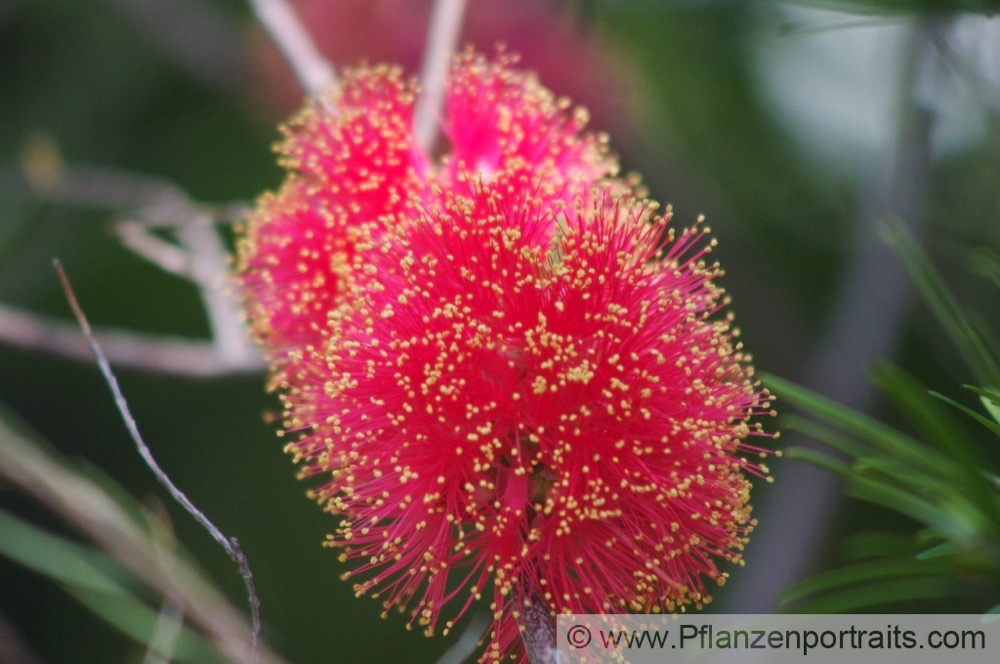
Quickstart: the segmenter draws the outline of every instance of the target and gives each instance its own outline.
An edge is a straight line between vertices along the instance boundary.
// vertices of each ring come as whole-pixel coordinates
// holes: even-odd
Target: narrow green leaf
[[[877,479],[852,474],[847,489],[848,494],[901,513],[920,523],[944,533],[952,533],[957,529],[951,515],[931,502]],[[966,533],[964,528],[956,534],[964,536]]]
[[[107,592],[122,591],[122,586],[98,566],[94,561],[100,554],[68,540],[48,533],[0,509],[0,549],[0,553],[23,566],[49,578],[82,587]]]
[[[974,527],[975,532],[993,530],[995,525],[992,517],[996,511],[996,492],[989,487],[979,471],[972,468],[965,469],[964,477],[957,482],[924,473],[905,464],[887,458],[859,457],[852,466],[855,472],[870,479],[879,479],[878,474],[891,479],[886,485],[896,487],[927,500],[952,515],[953,520]]]
[[[855,472],[870,478],[875,474],[879,474],[893,481],[893,485],[928,498],[943,495],[955,495],[962,489],[954,484],[891,459],[882,457],[858,457],[851,466]],[[973,476],[975,471],[969,471],[968,475]]]
[[[115,577],[125,577],[126,573],[118,563],[103,553],[47,532],[0,509],[0,553],[23,566],[47,577],[58,583],[67,592],[89,609],[138,643],[145,645],[154,632],[158,614],[126,589],[126,584],[119,582]],[[186,627],[181,634],[174,657],[177,661],[192,662],[219,662],[223,661],[206,639]]]
[[[901,560],[881,560],[843,567],[816,575],[806,580],[795,584],[778,595],[776,599],[779,604],[786,605],[808,596],[842,589],[872,582],[893,579],[947,575],[951,571],[950,567],[939,562],[923,562],[911,559]]]
[[[786,458],[805,461],[848,479],[848,493],[857,498],[903,513],[916,521],[945,532],[951,532],[955,525],[949,515],[932,503],[894,485],[889,479],[863,476],[853,468],[820,452],[802,447],[795,447],[785,450]]]
[[[851,469],[847,464],[837,461],[826,455],[817,451],[802,447],[787,448],[784,452],[784,456],[789,459],[800,460],[810,463],[826,470],[847,477],[851,475]]]
[[[996,422],[1000,423],[1000,405],[992,401],[985,396],[980,398],[985,408]]]
[[[851,438],[811,420],[795,415],[787,415],[782,417],[782,428],[799,432],[813,439],[824,443],[830,447],[849,456],[859,456],[870,452],[870,447]]]
[[[993,514],[996,510],[996,491],[977,469],[984,467],[986,462],[978,447],[970,442],[971,438],[956,419],[952,411],[929,394],[927,389],[918,381],[905,372],[886,362],[878,362],[873,369],[873,380],[893,401],[902,414],[911,422],[911,426],[943,453],[958,462],[953,472],[947,477],[943,489],[955,487],[959,491],[947,491],[944,496],[960,493],[965,496],[965,500],[975,504],[980,514]],[[991,523],[995,520],[986,518]]]
[[[1000,604],[997,604],[986,611],[983,613],[990,615],[1000,615]]]
[[[852,479],[856,480],[862,478],[875,481],[886,489],[897,490],[933,506],[935,510],[927,513],[927,518],[941,515],[936,524],[930,524],[925,518],[920,521],[934,526],[938,533],[953,538],[963,539],[1000,536],[1000,525],[997,520],[995,492],[991,493],[983,477],[974,469],[967,469],[965,479],[957,483],[924,474],[905,465],[884,458],[859,458],[852,467],[856,474]],[[879,492],[882,500],[887,496],[887,492]]]
[[[975,385],[963,384],[963,388],[975,393],[995,405],[1000,406],[1000,391],[993,389],[983,388]]]
[[[65,590],[88,609],[137,643],[146,646],[150,644],[156,631],[159,618],[159,613],[129,594],[118,593],[110,594],[92,589],[66,586]],[[155,653],[166,660],[194,664],[220,664],[226,661],[203,636],[184,626],[179,635],[172,652]]]
[[[1000,387],[1000,364],[971,323],[908,229],[898,219],[886,219],[882,225],[882,236],[893,249],[909,273],[915,285],[964,358],[970,369],[983,384]]]
[[[978,247],[971,253],[970,262],[973,270],[980,275],[992,281],[997,288],[1000,289],[1000,253],[985,247]]]
[[[970,530],[978,532],[974,526],[970,525],[970,519],[957,519],[955,515],[941,509],[938,505],[896,485],[891,479],[865,476],[853,468],[820,452],[801,447],[794,447],[786,450],[787,458],[805,461],[848,479],[847,493],[852,496],[887,508],[901,513],[920,523],[953,537],[968,537]],[[978,526],[977,520],[973,522]]]
[[[927,578],[913,578],[868,584],[842,591],[823,595],[795,606],[792,611],[796,613],[815,613],[819,614],[856,612],[861,609],[901,602],[931,599],[963,594],[961,590],[949,577],[939,576]]]
[[[913,539],[918,548],[921,550],[937,545],[949,540],[940,533],[929,529],[922,529],[913,534]]]
[[[771,374],[764,374],[761,381],[780,397],[810,413],[854,435],[892,457],[897,458],[930,473],[946,473],[955,480],[964,476],[964,468],[956,461],[875,419],[844,406]]]
[[[871,19],[881,17],[903,16],[909,18],[923,13],[939,16],[951,12],[978,12],[991,16],[996,12],[995,0],[794,0],[791,4],[795,4],[837,11],[843,14],[852,14],[859,19]]]
[[[998,436],[1000,436],[1000,424],[989,419],[973,410],[938,392],[930,391],[931,395],[960,410],[984,426]]]
[[[965,388],[979,395],[980,399],[988,413],[996,422],[1000,423],[1000,393],[994,390],[986,389],[970,385],[964,385]]]
[[[947,541],[922,552],[916,556],[917,560],[930,560],[936,558],[953,555],[958,553],[959,549],[955,542]]]
[[[843,544],[843,550],[845,558],[851,561],[856,562],[874,558],[894,558],[915,557],[919,551],[911,536],[905,536],[884,532],[863,532],[848,537]]]
[[[977,448],[967,443],[967,433],[955,419],[951,411],[943,406],[939,401],[929,396],[927,388],[909,374],[890,363],[879,360],[874,364],[872,372],[872,381],[884,394],[890,398],[897,409],[908,421],[912,429],[920,432],[922,439],[932,444],[945,454],[952,456],[966,466],[977,467],[982,466],[982,458]]]

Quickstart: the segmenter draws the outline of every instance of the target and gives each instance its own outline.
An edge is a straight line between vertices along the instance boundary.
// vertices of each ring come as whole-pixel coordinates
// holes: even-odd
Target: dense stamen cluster
[[[277,194],[265,194],[259,202],[240,252],[240,273],[248,298],[248,316],[256,335],[279,365],[308,344],[319,343],[323,337],[328,313],[340,303],[349,275],[360,228],[402,208],[411,195],[424,186],[425,159],[414,146],[411,125],[416,91],[414,82],[404,80],[399,69],[383,66],[349,72],[336,97],[309,105],[284,130],[286,137],[280,147],[281,165],[290,172]]]
[[[290,129],[284,152],[292,173],[279,195],[265,198],[241,250],[241,275],[250,292],[250,315],[271,356],[286,409],[285,429],[299,436],[289,447],[306,474],[326,477],[313,496],[343,520],[329,544],[342,548],[358,593],[382,596],[386,607],[409,606],[414,621],[431,633],[444,616],[445,632],[475,600],[488,596],[495,619],[484,660],[520,653],[517,617],[527,602],[543,602],[551,612],[675,611],[709,602],[706,585],[725,581],[716,560],[737,562],[751,528],[748,473],[767,472],[740,452],[762,453],[744,441],[762,430],[751,418],[768,412],[769,404],[731,330],[706,228],[678,231],[627,183],[618,180],[601,138],[583,132],[583,120],[502,56],[492,62],[467,52],[454,65],[443,124],[453,152],[437,161],[417,154],[408,131],[413,88],[385,69],[354,73],[341,97],[310,112]],[[367,103],[372,111],[361,123],[356,112]],[[364,94],[388,89],[392,99]]]

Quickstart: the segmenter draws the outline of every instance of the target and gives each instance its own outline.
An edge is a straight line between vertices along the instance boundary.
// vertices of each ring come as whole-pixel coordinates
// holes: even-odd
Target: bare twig
[[[212,331],[213,345],[221,361],[236,367],[260,362],[260,354],[247,335],[238,298],[225,288],[230,278],[226,271],[227,251],[208,217],[204,215],[190,223],[176,228],[175,233],[183,248],[154,235],[141,225],[133,222],[125,222],[117,225],[116,230],[123,244],[167,272],[189,279],[198,286]]]
[[[128,220],[114,224],[113,230],[122,244],[135,253],[166,272],[196,282],[205,280],[206,274],[199,270],[200,265],[195,265],[190,254],[177,245],[150,232],[148,227],[139,222]]]
[[[53,162],[44,166],[26,164],[28,172],[23,174],[20,169],[6,168],[0,170],[0,194],[22,198],[29,197],[87,208],[107,210],[112,209],[143,209],[157,212],[156,217],[175,220],[184,218],[176,210],[189,208],[191,202],[179,189],[161,180],[114,169],[93,167],[71,168],[59,162]]]
[[[57,146],[43,135],[26,142],[21,168],[0,170],[0,194],[22,196],[85,207],[128,211],[128,220],[114,224],[114,230],[124,245],[165,271],[193,282],[198,288],[212,331],[212,344],[122,331],[102,331],[96,335],[114,363],[150,370],[193,376],[211,376],[262,368],[260,353],[249,340],[236,296],[228,292],[227,251],[215,227],[220,220],[231,221],[244,216],[246,207],[239,203],[212,206],[195,203],[182,189],[163,179],[109,168],[69,167],[63,162]],[[31,348],[47,350],[76,359],[90,360],[90,350],[75,328],[0,304],[0,340]],[[173,231],[176,243],[151,232],[162,227]]]
[[[196,203],[180,188],[164,179],[112,168],[85,166],[71,166],[63,163],[57,150],[47,138],[36,138],[26,150],[25,163],[19,168],[0,165],[0,196],[22,199],[28,198],[99,210],[129,210],[135,222],[149,228],[173,228],[191,223],[191,219],[204,217],[215,223],[228,223],[245,217],[248,206],[242,202],[215,204]]]
[[[334,66],[321,55],[301,22],[285,0],[249,0],[258,19],[267,31],[291,67],[307,94],[318,99],[338,84]]]
[[[216,229],[209,223],[183,225],[176,230],[177,236],[189,251],[204,307],[208,316],[216,351],[223,361],[235,364],[240,364],[260,358],[259,351],[250,341],[242,316],[241,304],[237,295],[226,288],[230,278],[226,268],[228,257],[227,251]]]
[[[212,377],[240,373],[261,371],[265,365],[260,355],[232,361],[219,354],[215,345],[211,343],[173,337],[105,329],[93,332],[108,357],[116,364],[142,370],[197,377]],[[39,316],[0,304],[0,341],[25,348],[50,352],[72,360],[89,362],[93,361],[93,355],[87,340],[81,337],[78,327],[52,318]]]
[[[238,566],[246,588],[252,619],[252,647],[251,660],[255,659],[258,638],[260,631],[259,600],[255,588],[251,569],[236,537],[226,537],[186,496],[160,467],[143,439],[133,418],[108,361],[92,332],[89,324],[75,296],[68,278],[57,259],[54,264],[69,303],[95,356],[100,370],[114,397],[115,402],[125,425],[143,459],[159,481],[169,492],[176,502],[185,508],[199,524],[203,526]]]
[[[446,88],[447,75],[451,57],[457,47],[466,1],[462,0],[437,0],[434,6],[425,51],[421,80],[422,91],[416,107],[414,118],[414,134],[418,145],[429,155],[434,146]]]
[[[87,476],[60,463],[13,429],[0,416],[0,476],[50,508],[72,526],[87,536],[151,587],[183,610],[193,624],[199,627],[231,662],[247,662],[251,660],[251,634],[244,619],[213,586],[180,557],[165,554],[108,493]],[[261,641],[257,646],[258,664],[279,664],[282,660]]]

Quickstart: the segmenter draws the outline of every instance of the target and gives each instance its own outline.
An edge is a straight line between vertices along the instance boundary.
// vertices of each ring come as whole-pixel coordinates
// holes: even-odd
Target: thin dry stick
[[[249,0],[258,19],[268,32],[307,93],[314,98],[321,98],[324,93],[337,85],[337,78],[334,67],[319,52],[301,22],[285,0]]]
[[[216,223],[244,217],[246,206],[240,203],[212,206],[196,203],[182,189],[163,179],[115,169],[71,166],[65,165],[56,145],[43,137],[31,140],[21,169],[0,169],[0,195],[29,196],[48,201],[98,209],[129,209],[129,219],[112,226],[125,246],[167,272],[191,281],[198,287],[213,334],[212,343],[122,330],[94,331],[105,353],[115,364],[180,375],[205,377],[260,370],[264,365],[260,353],[250,342],[234,296],[226,292],[226,252],[215,229]],[[77,360],[92,361],[92,352],[77,327],[0,304],[0,341],[28,348],[50,351]],[[172,243],[150,232],[155,228],[170,228],[180,243]]]
[[[106,354],[115,364],[143,370],[185,376],[208,377],[261,371],[265,365],[258,353],[233,362],[228,356],[220,355],[216,346],[212,343],[162,335],[153,335],[121,330],[104,329],[93,332]],[[93,353],[86,340],[80,336],[79,327],[49,317],[45,317],[0,304],[0,341],[29,349],[50,352],[72,360],[89,362],[93,360]]]
[[[159,466],[141,435],[108,361],[92,333],[89,323],[76,298],[69,280],[57,258],[54,265],[69,303],[92,350],[102,374],[113,395],[122,419],[140,454],[157,479],[169,492],[174,499],[189,512],[196,521],[203,526],[238,566],[245,585],[252,616],[252,661],[256,658],[257,643],[260,631],[259,599],[256,593],[252,572],[236,537],[227,537],[192,503]]]
[[[179,187],[164,179],[114,168],[72,165],[64,163],[56,145],[44,138],[34,140],[26,151],[25,163],[17,167],[0,166],[0,196],[23,200],[38,200],[96,210],[128,211],[144,228],[173,228],[189,224],[192,218],[208,217],[213,223],[227,223],[245,218],[249,205],[239,201],[217,204],[196,203]]]
[[[422,92],[417,104],[414,117],[414,134],[418,145],[428,154],[433,149],[443,102],[450,59],[457,46],[465,7],[465,0],[437,0],[432,13],[421,77]]]
[[[135,252],[166,271],[192,281],[198,288],[211,329],[214,349],[222,362],[234,365],[260,363],[260,352],[250,341],[241,313],[239,297],[225,288],[229,281],[227,270],[227,252],[208,212],[200,211],[192,204],[190,223],[177,226],[173,231],[181,246],[162,240],[138,222],[126,222],[118,226],[117,231],[122,242]]]
[[[113,231],[124,246],[166,272],[194,282],[204,281],[207,275],[201,272],[201,266],[194,263],[192,255],[177,245],[152,233],[142,223],[129,220],[114,223]]]
[[[209,222],[179,227],[176,232],[177,237],[187,248],[193,258],[192,264],[201,277],[194,283],[198,285],[211,328],[213,341],[219,356],[228,362],[237,363],[260,358],[259,350],[250,340],[241,312],[240,296],[224,287],[230,282],[227,270],[227,251],[216,229]]]

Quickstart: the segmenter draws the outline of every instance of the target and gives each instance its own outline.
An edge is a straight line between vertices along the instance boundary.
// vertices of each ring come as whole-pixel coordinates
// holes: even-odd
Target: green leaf
[[[829,471],[846,477],[850,477],[851,469],[847,464],[834,460],[827,455],[817,451],[802,447],[794,447],[785,449],[785,457],[789,459],[805,461]]]
[[[919,552],[911,536],[906,536],[884,532],[863,532],[848,537],[843,544],[844,555],[847,559],[856,562],[873,558],[890,558],[916,557]]]
[[[819,574],[795,584],[778,595],[777,602],[783,605],[791,603],[808,596],[873,582],[893,579],[948,575],[950,566],[936,562],[925,562],[910,560],[881,560],[844,567]]]
[[[893,481],[891,485],[914,493],[922,496],[933,497],[956,494],[960,489],[953,484],[934,476],[915,469],[907,465],[888,458],[863,456],[856,459],[852,465],[853,470],[858,474],[873,479],[882,479],[874,477],[877,474]]]
[[[824,443],[830,447],[849,456],[859,456],[871,452],[869,447],[851,438],[815,422],[796,415],[784,415],[781,422],[783,429],[797,431],[813,439]]]
[[[919,560],[928,560],[941,557],[954,555],[954,554],[958,553],[959,549],[955,542],[949,541],[940,544],[920,553],[915,557]]]
[[[122,586],[103,571],[93,560],[100,554],[67,540],[50,534],[15,517],[0,509],[0,531],[4,536],[0,538],[0,553],[25,567],[50,578],[80,587],[106,592],[122,592]]]
[[[844,477],[847,481],[847,494],[901,513],[942,533],[952,537],[966,537],[983,527],[983,519],[978,510],[969,510],[966,502],[965,518],[958,518],[959,514],[947,511],[935,503],[915,494],[911,490],[899,487],[894,480],[878,476],[872,477],[864,475],[856,469],[817,451],[801,447],[794,447],[786,450],[786,456],[791,459],[802,460]],[[985,527],[993,526],[988,521]]]
[[[917,288],[964,358],[970,369],[984,385],[1000,387],[1000,364],[969,320],[908,229],[898,219],[886,219],[882,225],[882,236],[893,249],[906,268]]]
[[[88,609],[137,643],[143,645],[149,645],[156,653],[168,661],[187,662],[191,664],[209,664],[222,663],[226,661],[211,645],[204,637],[189,628],[183,627],[171,652],[156,652],[153,642],[160,618],[157,612],[131,595],[105,593],[92,589],[67,586],[65,590]]]
[[[967,407],[940,393],[931,390],[931,395],[945,402],[968,415],[1000,437],[1000,424],[989,419]]]
[[[851,496],[874,503],[903,514],[918,522],[922,523],[943,533],[950,533],[956,530],[952,516],[931,502],[882,481],[853,474],[849,476],[847,491]],[[966,534],[963,528],[960,534]]]
[[[159,614],[126,589],[126,585],[115,578],[124,578],[128,575],[118,562],[98,551],[46,532],[0,509],[0,553],[23,566],[58,582],[64,590],[101,618],[141,645],[146,645],[154,634]],[[224,661],[211,644],[204,638],[189,628],[183,628],[173,654],[173,660],[184,662],[220,662]],[[168,659],[171,653],[161,653]]]
[[[794,0],[794,4],[831,9],[839,12],[850,13],[865,17],[894,16],[912,16],[922,14],[930,14],[939,15],[950,12],[980,12],[992,16],[998,9],[996,0]]]
[[[950,578],[943,576],[933,576],[929,578],[912,578],[867,584],[838,592],[833,592],[799,604],[791,610],[796,613],[847,613],[882,605],[917,600],[925,600],[963,594],[959,586]]]
[[[921,433],[923,439],[932,444],[944,453],[951,456],[966,466],[979,467],[983,464],[982,456],[976,447],[967,443],[967,433],[953,417],[951,411],[947,409],[937,400],[929,396],[927,388],[909,374],[890,363],[879,360],[874,364],[872,372],[872,382],[886,395],[890,398],[897,409],[908,421],[912,429]]]
[[[924,445],[915,439],[902,433],[875,419],[844,406],[771,374],[762,374],[762,382],[780,397],[808,412],[854,435],[893,458],[909,463],[915,467],[931,473],[945,473],[957,481],[965,475],[963,467],[951,458]]]
[[[984,277],[992,281],[997,288],[1000,289],[1000,253],[986,247],[979,247],[972,251],[970,258],[970,262],[974,271]]]
[[[965,537],[990,531],[998,532],[993,517],[996,512],[996,492],[991,489],[978,471],[972,468],[966,468],[964,478],[957,483],[928,474],[888,458],[860,457],[855,462],[852,467],[859,475],[876,480],[880,479],[876,473],[893,480],[884,484],[913,494],[928,501],[951,515],[952,527],[952,536]]]
[[[1000,393],[994,390],[985,389],[970,385],[962,385],[967,389],[979,395],[984,407],[994,420],[1000,423]]]

